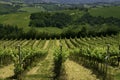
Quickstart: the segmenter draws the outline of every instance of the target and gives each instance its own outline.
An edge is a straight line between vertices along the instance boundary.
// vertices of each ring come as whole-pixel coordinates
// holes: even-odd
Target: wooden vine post
[[[118,59],[118,66],[119,68],[120,58],[120,44],[119,46],[119,53],[117,57]]]
[[[3,55],[4,58],[1,57],[0,60],[0,66],[3,65],[3,59],[6,57],[4,56]],[[7,46],[3,45],[3,49],[6,49],[6,47]]]
[[[31,43],[31,51],[33,49],[33,45]]]
[[[4,44],[3,48],[6,49],[6,46]]]
[[[117,57],[118,59],[118,66],[120,69],[120,40],[118,40],[119,44],[119,53]],[[120,34],[119,33],[118,38],[120,38]]]
[[[22,46],[18,45],[18,49],[19,61],[20,70],[22,71],[22,58],[21,51],[21,47]],[[20,75],[22,74],[21,72]]]
[[[15,69],[14,70],[15,76],[17,80],[22,80],[21,77],[23,69],[22,66],[22,61],[21,48],[19,44],[17,45],[18,53],[17,55],[19,56],[16,62]]]
[[[62,44],[60,39],[60,53],[62,56]]]
[[[21,49],[20,45],[18,45],[18,49],[19,61],[20,67],[21,65],[21,61],[22,63],[21,58]]]
[[[110,55],[109,56],[110,44],[108,44],[107,47],[107,51],[105,59],[105,79],[104,80],[108,79],[107,78],[108,70],[108,59]]]

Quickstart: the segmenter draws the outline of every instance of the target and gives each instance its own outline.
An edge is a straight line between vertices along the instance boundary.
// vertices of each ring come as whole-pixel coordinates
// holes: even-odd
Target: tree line
[[[64,28],[62,32],[58,34],[58,33],[39,32],[37,29],[33,28],[32,28],[29,30],[25,32],[23,29],[24,28],[19,28],[16,26],[6,25],[0,24],[0,30],[1,34],[0,35],[0,39],[48,39],[52,38],[50,39],[58,38],[56,39],[65,38],[70,38],[79,37],[77,38],[82,37],[87,37],[85,36],[89,37],[94,36],[99,36],[103,35],[101,36],[111,35],[115,35],[119,33],[120,29],[118,27],[114,27],[110,28],[112,27],[106,27],[105,30],[103,26],[103,28],[99,27],[100,28],[96,28],[92,27],[94,28],[89,28],[85,27],[85,26],[80,29],[82,30],[74,31],[75,30],[71,28],[65,29]]]
[[[87,24],[85,23],[92,25],[97,25],[108,24],[118,26],[120,26],[120,19],[113,17],[109,17],[105,18],[101,16],[96,17],[91,15],[88,13],[85,14],[81,17],[76,20],[75,23],[76,24]]]
[[[77,19],[73,19],[75,18],[71,15],[63,12],[59,13],[61,12],[57,13],[59,12],[53,13],[45,12],[41,12],[39,13],[35,13],[31,14],[30,18],[31,20],[29,24],[29,26],[36,27],[56,27],[61,28],[66,27],[72,25],[79,25],[88,24],[93,26],[94,25],[98,25],[107,24],[111,25],[120,26],[120,19],[112,17],[105,18],[101,16],[96,17],[91,15],[87,12],[81,17],[77,17]]]

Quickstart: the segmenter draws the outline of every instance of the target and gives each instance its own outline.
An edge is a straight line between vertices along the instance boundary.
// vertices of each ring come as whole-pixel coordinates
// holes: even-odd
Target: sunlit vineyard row
[[[52,68],[54,68],[54,74],[52,74],[52,70],[49,77],[52,76],[54,80],[55,79],[60,75],[60,71],[55,71],[59,69],[61,69],[62,63],[68,58],[76,62],[81,62],[82,64],[83,65],[94,68],[101,73],[105,74],[105,75],[107,74],[106,69],[107,71],[106,66],[104,63],[109,63],[109,66],[113,67],[114,66],[119,66],[120,51],[119,36],[111,35],[113,36],[109,36],[105,37],[104,36],[98,37],[94,37],[76,38],[78,37],[74,38],[66,39],[68,38],[62,39],[53,39],[45,40],[47,39],[41,40],[42,39],[36,40],[37,39],[31,40],[33,39],[29,40],[0,40],[0,69],[1,69],[6,66],[8,66],[12,64],[14,64],[14,68],[13,70],[14,74],[3,78],[11,77],[9,78],[21,79],[21,77],[20,75],[24,76],[26,74],[20,74],[33,69],[29,67],[34,67],[40,61],[45,61],[48,56],[51,57],[51,64],[52,64],[56,65]],[[56,53],[58,54],[53,54]],[[1,75],[0,78],[1,80]]]

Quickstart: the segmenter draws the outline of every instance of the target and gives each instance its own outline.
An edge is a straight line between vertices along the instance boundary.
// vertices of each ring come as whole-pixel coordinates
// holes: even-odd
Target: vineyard
[[[120,39],[119,35],[110,35],[112,36],[108,36],[104,37],[105,36],[97,37],[74,38],[66,39],[68,38],[62,39],[53,39],[45,40],[47,39],[41,40],[42,39],[36,40],[37,39],[31,40],[6,40],[0,40],[0,80],[7,80],[11,79],[22,80],[89,80],[119,80],[120,72],[119,67],[120,69]]]

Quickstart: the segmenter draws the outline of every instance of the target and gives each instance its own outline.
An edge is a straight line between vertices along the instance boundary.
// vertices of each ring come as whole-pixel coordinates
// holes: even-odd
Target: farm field
[[[101,80],[101,77],[102,79],[104,75],[100,75],[102,73],[101,72],[106,75],[110,74],[109,75],[109,77],[105,76],[104,78],[108,78],[110,80],[119,80],[119,76],[120,72],[119,68],[120,66],[117,66],[117,60],[116,60],[120,53],[119,50],[119,36],[111,35],[113,36],[102,37],[104,36],[99,37],[95,37],[87,38],[89,37],[81,38],[60,39],[38,40],[0,40],[0,79],[18,78],[21,78],[20,73],[15,72],[15,69],[18,69],[18,65],[23,65],[22,68],[22,79],[25,80],[49,80],[53,79],[68,80],[89,80],[87,79],[94,80]],[[104,63],[104,59],[107,54],[108,51],[110,55],[109,59],[113,61],[108,62],[107,71],[106,70],[106,64]],[[96,68],[96,72],[91,68],[90,67],[91,63],[93,68],[95,67]],[[57,66],[62,63],[61,68]],[[61,72],[56,72],[56,69],[59,71]],[[110,45],[108,50],[108,44]],[[94,59],[90,59],[91,56]],[[62,62],[58,60],[63,60]],[[62,43],[62,49],[61,46],[60,46]],[[61,55],[62,53],[62,57],[61,59]],[[16,75],[17,77],[13,76]],[[116,61],[116,63],[113,62]],[[98,76],[99,73],[100,76]],[[17,45],[19,44],[20,46]],[[20,64],[19,62],[20,60]],[[95,64],[94,62],[95,60]],[[101,69],[102,67],[102,71]],[[105,71],[104,69],[105,67]],[[117,69],[117,73],[116,71]],[[6,72],[7,70],[7,74]]]
[[[113,17],[120,18],[120,13],[119,15],[120,11],[120,9],[119,11],[120,6],[118,7],[109,7],[97,8],[93,8],[89,10],[89,13],[94,16],[98,16],[109,17]]]
[[[36,7],[38,8],[32,7],[25,7],[21,8],[17,11],[23,11],[31,13],[40,12],[41,12],[46,10],[42,7]]]
[[[16,13],[8,14],[0,15],[0,23],[2,24],[6,24],[7,26],[7,24],[12,25],[16,26],[15,25],[19,27],[21,27],[27,30],[27,28],[30,28],[28,26],[30,19],[29,20],[30,14],[31,13],[24,12],[20,13]]]
[[[88,8],[80,6],[75,5],[57,4],[52,3],[28,4],[18,4],[6,3],[0,1],[0,33],[1,31],[0,38],[0,80],[120,80],[120,23],[120,9],[119,11],[120,6],[114,6],[112,5],[108,7],[103,6],[101,7],[95,6],[95,8]]]

